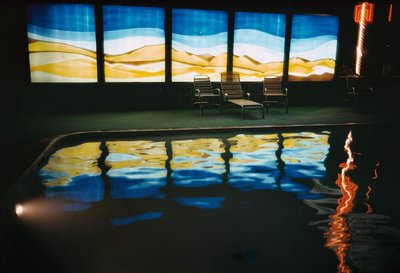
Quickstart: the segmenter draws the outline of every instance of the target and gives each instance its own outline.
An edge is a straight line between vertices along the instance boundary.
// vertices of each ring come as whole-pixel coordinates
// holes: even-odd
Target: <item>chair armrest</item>
[[[223,97],[225,101],[226,99],[227,101],[228,95],[227,93],[223,93]]]
[[[247,92],[243,94],[245,95],[247,99],[250,99],[250,93]]]
[[[214,92],[220,95],[221,95],[221,90],[218,88],[214,88]]]
[[[200,89],[195,89],[195,93],[198,94],[202,93],[201,92]]]
[[[287,95],[288,95],[288,88],[284,87],[286,88],[283,88],[284,93]]]

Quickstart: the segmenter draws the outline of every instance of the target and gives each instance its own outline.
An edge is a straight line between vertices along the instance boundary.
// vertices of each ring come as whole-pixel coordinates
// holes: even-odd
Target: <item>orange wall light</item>
[[[354,10],[354,14],[353,16],[354,20],[359,26],[356,53],[355,75],[360,75],[361,71],[361,67],[363,52],[364,39],[365,31],[367,24],[373,22],[374,4],[372,3],[364,2],[355,6]]]

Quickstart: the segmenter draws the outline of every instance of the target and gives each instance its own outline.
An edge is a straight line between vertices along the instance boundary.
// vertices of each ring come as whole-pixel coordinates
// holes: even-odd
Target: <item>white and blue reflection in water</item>
[[[228,176],[228,184],[233,187],[243,191],[260,190],[270,189],[272,190],[277,189],[277,182],[280,172],[278,165],[279,163],[276,154],[278,150],[278,145],[279,139],[277,134],[259,135],[250,135],[240,134],[228,139],[230,146],[229,150],[232,155],[231,159],[229,161],[230,170]]]
[[[47,198],[61,198],[66,200],[65,209],[88,209],[92,203],[99,202],[105,198],[114,199],[139,199],[150,198],[164,200],[168,198],[166,189],[186,189],[185,194],[169,198],[180,205],[209,209],[219,209],[228,196],[220,196],[214,192],[214,196],[190,196],[190,189],[206,188],[220,186],[246,192],[250,191],[277,190],[294,193],[301,200],[322,198],[320,194],[312,192],[310,186],[301,181],[305,179],[317,183],[326,178],[324,161],[329,151],[329,132],[301,132],[282,134],[240,134],[225,138],[204,138],[161,141],[143,140],[121,141],[105,141],[105,152],[100,149],[101,142],[86,143],[60,149],[50,156],[48,163],[38,171],[45,189],[44,193]],[[103,152],[107,154],[102,162],[99,162]],[[105,194],[105,184],[110,184],[109,189]]]
[[[239,198],[241,204],[259,204],[263,194],[274,192],[291,196],[313,213],[314,217],[308,220],[309,226],[320,231],[326,248],[332,250],[337,259],[337,272],[353,272],[352,267],[361,272],[384,267],[379,261],[386,260],[378,255],[398,253],[398,249],[393,245],[400,231],[390,225],[390,217],[375,210],[372,199],[379,180],[379,162],[374,158],[365,159],[368,155],[351,149],[353,139],[351,133],[346,137],[341,136],[341,146],[331,147],[331,131],[301,132],[257,134],[241,134],[187,139],[103,141],[86,143],[60,149],[50,156],[47,163],[39,171],[45,198],[49,200],[62,200],[64,211],[87,211],[99,204],[127,204],[136,208],[124,213],[107,214],[109,223],[116,227],[133,225],[140,222],[161,221],[173,210],[191,211],[195,213],[216,211],[224,215]],[[358,251],[373,253],[377,258],[360,256]]]
[[[105,160],[105,164],[111,168],[106,172],[111,184],[111,190],[110,194],[112,199],[129,198],[165,198],[164,194],[160,190],[166,186],[166,180],[167,172],[165,165],[167,158],[165,142],[141,141],[115,141],[106,143],[109,153]]]
[[[50,156],[47,164],[39,170],[39,175],[45,188],[44,195],[49,199],[61,199],[66,201],[64,207],[65,210],[69,210],[76,211],[89,209],[91,203],[100,201],[104,199],[104,184],[101,175],[101,171],[97,164],[101,154],[100,146],[101,142],[88,142],[76,146],[64,148],[58,150]]]

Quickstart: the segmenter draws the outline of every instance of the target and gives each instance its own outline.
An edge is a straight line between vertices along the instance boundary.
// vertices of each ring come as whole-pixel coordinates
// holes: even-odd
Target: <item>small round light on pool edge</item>
[[[17,216],[22,216],[22,215],[24,211],[24,206],[23,208],[22,204],[18,203],[15,205],[15,212]]]

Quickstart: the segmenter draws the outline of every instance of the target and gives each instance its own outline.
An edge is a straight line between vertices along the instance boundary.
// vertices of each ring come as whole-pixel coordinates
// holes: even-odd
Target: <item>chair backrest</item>
[[[241,84],[240,79],[239,73],[233,72],[224,72],[222,73],[221,74],[221,89],[222,93],[227,94],[227,99],[232,99],[243,98],[243,92]]]
[[[269,77],[265,77],[263,81],[263,91],[264,95],[277,95],[282,94],[284,93],[282,85],[282,78],[280,77],[275,77],[271,78]]]
[[[199,90],[201,94],[210,94],[214,92],[213,89],[210,79],[207,75],[196,75],[195,74],[193,83],[194,89],[194,91],[197,92],[196,90]]]

